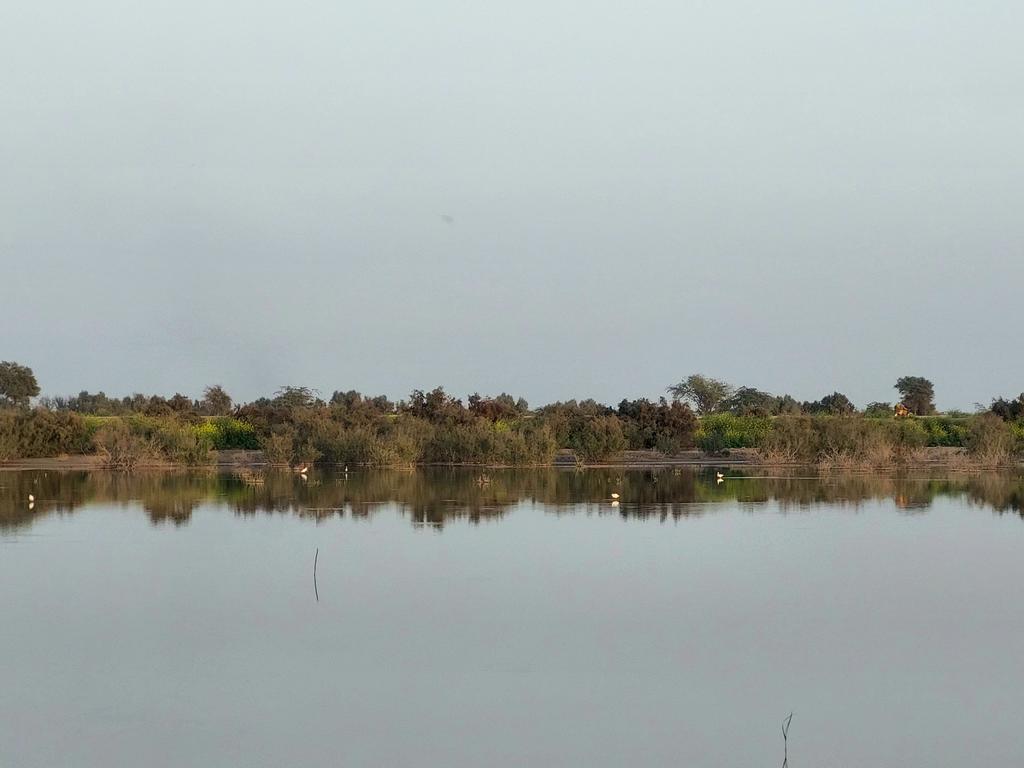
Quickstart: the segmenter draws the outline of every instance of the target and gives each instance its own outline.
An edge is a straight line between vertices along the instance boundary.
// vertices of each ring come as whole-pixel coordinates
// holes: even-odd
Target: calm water
[[[781,720],[792,710],[789,766],[918,766],[1019,765],[1024,763],[1024,655],[1024,606],[1018,592],[1024,580],[1024,480],[1019,476],[904,478],[731,477],[717,485],[713,472],[444,472],[290,475],[0,473],[0,766],[778,766],[782,760]]]

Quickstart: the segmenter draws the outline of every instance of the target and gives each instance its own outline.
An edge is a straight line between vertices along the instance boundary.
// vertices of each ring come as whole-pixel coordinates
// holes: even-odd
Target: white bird
[[[617,499],[619,498],[619,494],[614,492],[610,494],[612,499]]]
[[[720,472],[716,472],[716,475],[717,479],[721,480],[724,479],[724,474]]]
[[[28,501],[31,503],[35,501],[35,498],[33,494],[28,494]]]

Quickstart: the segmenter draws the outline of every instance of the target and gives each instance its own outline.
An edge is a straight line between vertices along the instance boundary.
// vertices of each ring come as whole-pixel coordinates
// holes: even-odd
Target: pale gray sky
[[[0,357],[32,365],[48,395],[90,390],[198,393],[214,381],[247,399],[289,383],[397,395],[442,384],[456,394],[510,390],[534,403],[571,397],[655,396],[687,373],[698,371],[808,400],[840,388],[857,403],[894,399],[897,375],[919,373],[935,381],[940,407],[960,407],[1024,389],[1024,356],[1019,354],[1024,247],[1024,45],[1024,7],[1018,2],[579,2],[248,2],[37,1],[7,4],[0,29]]]

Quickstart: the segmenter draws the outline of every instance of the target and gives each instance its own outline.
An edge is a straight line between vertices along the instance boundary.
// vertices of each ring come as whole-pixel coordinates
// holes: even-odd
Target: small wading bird
[[[615,500],[619,499],[620,494],[613,492],[612,494],[611,492],[611,497],[614,501]]]
[[[28,494],[28,502],[31,503],[35,501],[35,498],[33,494]]]
[[[440,528],[442,524],[440,521],[429,520],[425,509],[422,514],[422,518],[418,520],[413,520],[413,525],[417,527],[424,527],[431,526]]]
[[[721,484],[724,480],[724,475],[720,472],[716,472],[716,484]]]

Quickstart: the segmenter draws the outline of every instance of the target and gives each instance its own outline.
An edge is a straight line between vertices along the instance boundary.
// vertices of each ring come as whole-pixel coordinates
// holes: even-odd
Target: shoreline
[[[971,462],[960,448],[933,447],[921,450],[923,455],[914,460],[889,464],[883,467],[863,465],[833,466],[804,462],[781,462],[760,460],[755,449],[735,449],[725,456],[707,455],[698,450],[689,450],[670,457],[653,451],[626,451],[608,459],[578,464],[571,451],[560,451],[552,462],[543,464],[513,465],[461,463],[431,464],[417,464],[412,466],[370,467],[359,465],[357,469],[412,469],[430,467],[472,468],[481,469],[535,469],[542,468],[565,469],[610,468],[644,470],[683,467],[719,467],[780,468],[811,467],[826,471],[896,471],[902,469],[933,469],[953,471],[1003,471],[1024,468],[1024,461],[1016,461],[1012,464],[993,466]],[[219,452],[210,463],[192,466],[165,461],[139,463],[134,469],[150,471],[176,470],[287,469],[287,465],[266,463],[262,451],[233,450]],[[0,461],[0,471],[116,471],[103,466],[102,458],[94,454],[76,454],[66,456]]]

